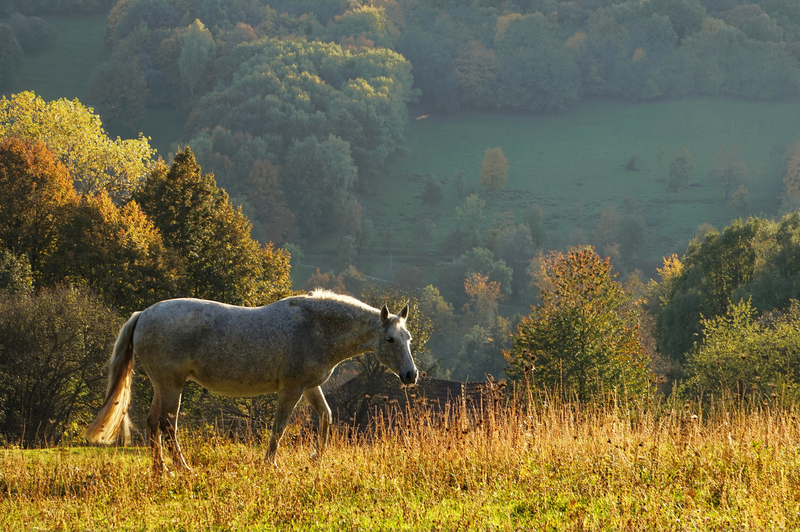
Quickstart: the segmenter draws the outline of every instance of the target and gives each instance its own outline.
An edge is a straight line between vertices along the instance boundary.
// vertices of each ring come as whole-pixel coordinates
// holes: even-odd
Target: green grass
[[[17,75],[14,83],[5,95],[31,90],[46,100],[82,98],[97,66],[109,59],[110,52],[104,41],[105,37],[107,16],[102,14],[92,15],[58,16],[42,17],[56,27],[58,36],[54,46],[39,53],[25,56],[24,66]]]
[[[653,274],[662,257],[674,252],[681,254],[701,223],[708,223],[721,228],[740,215],[705,178],[717,150],[721,144],[738,144],[754,178],[749,182],[750,208],[746,214],[773,216],[777,213],[782,175],[783,155],[800,134],[800,105],[716,100],[690,100],[637,104],[603,101],[586,102],[565,113],[544,116],[465,113],[410,121],[405,132],[410,156],[391,170],[369,204],[369,215],[375,220],[377,237],[364,256],[367,274],[387,276],[388,252],[383,245],[382,232],[392,223],[400,238],[393,248],[394,263],[433,267],[438,258],[435,245],[421,253],[411,230],[420,215],[434,218],[440,238],[452,227],[455,208],[460,203],[451,182],[454,171],[465,170],[470,192],[478,192],[486,201],[489,220],[495,212],[511,210],[519,222],[529,204],[538,203],[543,209],[552,247],[586,244],[604,206],[614,205],[621,214],[625,212],[622,202],[626,196],[637,199],[647,226],[647,244],[642,254],[647,273]],[[657,173],[656,154],[663,147],[668,158],[685,144],[696,159],[691,186],[673,197],[666,192],[666,171]],[[477,187],[484,150],[498,145],[503,149],[510,165],[508,184],[502,192],[486,192]],[[444,184],[445,202],[435,206],[423,205],[421,195],[426,175],[434,173]],[[638,156],[638,171],[625,171],[623,165],[633,156]]]

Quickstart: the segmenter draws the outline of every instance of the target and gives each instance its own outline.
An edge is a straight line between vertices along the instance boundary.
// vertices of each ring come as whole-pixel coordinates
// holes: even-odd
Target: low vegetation
[[[264,443],[225,440],[213,426],[183,435],[184,453],[194,469],[192,473],[152,477],[147,449],[60,447],[44,450],[0,450],[0,527],[7,529],[36,528],[69,530],[90,527],[116,529],[243,529],[247,528],[313,530],[594,529],[782,529],[800,526],[800,451],[795,444],[800,436],[797,409],[757,400],[718,403],[706,411],[691,403],[652,404],[627,408],[614,401],[594,406],[559,402],[543,394],[524,401],[494,401],[502,382],[489,384],[479,409],[477,401],[446,409],[440,418],[417,398],[409,411],[378,407],[374,431],[355,435],[344,424],[333,431],[331,445],[322,462],[311,462],[313,434],[295,426],[286,437],[277,471],[263,463]]]

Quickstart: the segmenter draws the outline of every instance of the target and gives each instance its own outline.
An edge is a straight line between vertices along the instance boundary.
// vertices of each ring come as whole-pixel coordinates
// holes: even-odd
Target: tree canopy
[[[614,281],[609,261],[601,259],[591,247],[576,249],[570,249],[567,253],[553,252],[543,261],[543,272],[548,281],[540,294],[541,304],[534,307],[532,313],[522,319],[513,338],[514,344],[508,356],[510,363],[507,372],[516,378],[525,378],[532,384],[550,389],[556,389],[567,398],[573,394],[583,402],[600,398],[603,392],[617,391],[630,397],[640,397],[648,391],[648,370],[647,359],[640,337],[636,310],[618,282]]]
[[[126,140],[109,138],[104,129],[100,118],[77,100],[59,99],[48,103],[31,92],[22,92],[0,100],[0,138],[16,137],[21,139],[41,141],[69,171],[80,195],[105,190],[114,200],[123,200],[129,197],[149,171],[155,151],[150,147],[148,139],[142,136],[137,139]]]

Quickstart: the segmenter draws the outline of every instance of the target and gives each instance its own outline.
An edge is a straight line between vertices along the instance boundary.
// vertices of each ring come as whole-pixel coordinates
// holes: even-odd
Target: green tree
[[[744,184],[748,178],[749,172],[742,156],[740,148],[736,145],[722,145],[715,154],[712,165],[706,177],[713,183],[723,189],[725,202],[727,201],[731,192],[736,190],[740,186]]]
[[[444,247],[456,256],[469,250],[483,245],[483,227],[486,217],[483,211],[486,203],[476,193],[466,197],[463,205],[456,207],[456,222],[450,232],[445,238]]]
[[[505,369],[506,363],[503,353],[511,347],[511,325],[508,319],[498,315],[487,325],[474,325],[465,332],[461,339],[459,352],[456,356],[454,365],[451,371],[451,377],[460,380],[483,380],[489,375],[499,377]]]
[[[243,305],[269,304],[277,294],[291,292],[285,283],[288,275],[288,256],[271,266],[272,272],[266,271],[265,253],[250,236],[250,224],[239,209],[233,209],[226,192],[217,187],[213,175],[203,174],[189,147],[178,152],[172,165],[168,168],[164,165],[157,166],[134,197],[161,232],[167,245],[176,252],[186,270],[178,291],[184,295]],[[286,253],[269,246],[270,255]]]
[[[109,138],[103,128],[100,118],[76,99],[71,101],[64,99],[46,102],[32,92],[24,92],[0,99],[0,138],[16,137],[27,140],[40,140],[67,168],[80,195],[105,189],[116,202],[126,199],[145,177],[150,169],[155,150],[150,147],[148,139],[140,135],[138,139],[122,140]]]
[[[211,33],[197,18],[189,27],[188,32],[184,38],[178,62],[180,73],[184,86],[188,89],[190,96],[194,96],[196,90],[201,89],[205,82],[210,64],[216,51],[216,44]]]
[[[23,64],[23,51],[10,26],[6,24],[0,24],[0,86],[4,87],[10,85],[14,77]]]
[[[680,150],[673,155],[669,162],[669,166],[667,182],[667,188],[673,195],[682,189],[688,187],[691,175],[694,169],[694,158],[687,146],[682,146]]]
[[[138,60],[132,59],[128,61],[113,60],[100,66],[95,73],[94,78],[87,89],[86,101],[93,105],[96,112],[102,117],[104,122],[110,131],[129,137],[135,136],[146,113],[146,102],[149,94],[146,81]]]
[[[64,222],[70,206],[78,201],[68,171],[47,149],[43,143],[26,141],[14,138],[7,138],[0,142],[0,249],[5,249],[18,256],[26,256],[36,276],[40,277],[45,264],[56,250],[59,240],[59,228]]]
[[[575,61],[575,57],[557,36],[557,28],[540,13],[524,14],[512,13],[498,17],[495,29],[494,42],[499,64],[499,76],[498,99],[501,105],[515,109],[542,110],[552,110],[563,109],[577,101],[580,89],[581,73]]]
[[[246,186],[248,200],[252,206],[253,214],[254,235],[264,241],[269,241],[281,243],[295,228],[296,216],[289,208],[285,200],[280,178],[280,168],[263,159],[257,159],[251,167]]]
[[[494,148],[487,148],[485,152],[482,164],[479,184],[488,188],[495,189],[502,189],[507,181],[509,165],[507,160],[501,148],[498,147]]]
[[[400,55],[386,48],[360,48],[356,50],[346,50],[336,43],[308,42],[301,39],[262,39],[236,46],[230,59],[230,74],[225,75],[214,91],[201,98],[188,119],[187,130],[192,135],[217,126],[267,139],[276,139],[279,150],[277,162],[283,164],[286,152],[294,143],[315,136],[322,143],[332,135],[349,144],[351,156],[365,187],[382,171],[389,157],[402,151],[403,134],[408,112],[406,104],[417,97],[412,87],[411,65]]]
[[[483,42],[473,40],[460,44],[453,61],[453,66],[460,93],[460,104],[475,108],[494,108],[497,104],[497,83],[499,66],[496,54],[493,49],[487,49]]]
[[[647,358],[640,339],[637,312],[619,283],[614,280],[609,261],[601,259],[590,246],[585,248],[572,249],[567,253],[553,252],[544,262],[544,271],[550,286],[542,289],[540,296],[542,304],[534,307],[532,313],[522,319],[513,338],[514,345],[508,356],[510,364],[506,371],[512,378],[521,379],[526,376],[531,384],[548,389],[556,389],[565,397],[575,396],[582,401],[598,400],[602,393],[614,390],[633,398],[644,396],[648,390]]]
[[[697,340],[702,340],[701,317],[709,319],[726,313],[736,291],[751,281],[773,253],[775,224],[767,220],[751,218],[746,221],[737,220],[721,232],[711,230],[701,239],[695,239],[689,245],[677,273],[672,273],[659,289],[658,298],[651,297],[651,307],[656,318],[659,350],[673,360],[681,362]]]
[[[284,182],[290,187],[292,203],[296,211],[305,213],[299,221],[309,236],[320,231],[325,220],[338,219],[352,192],[358,177],[358,170],[351,157],[350,144],[338,137],[332,135],[320,142],[315,135],[294,144],[287,155],[283,171]]]
[[[793,299],[786,312],[774,312],[757,319],[757,312],[749,300],[744,299],[729,307],[725,314],[701,321],[704,341],[689,353],[686,363],[686,379],[680,391],[691,397],[703,397],[707,402],[712,398],[750,398],[759,404],[765,400],[772,402],[776,397],[798,399],[796,384],[800,376],[800,304]]]

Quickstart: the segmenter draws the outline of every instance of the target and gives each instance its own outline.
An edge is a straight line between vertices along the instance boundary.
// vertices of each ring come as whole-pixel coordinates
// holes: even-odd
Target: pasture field
[[[264,447],[256,443],[237,443],[217,437],[213,430],[183,433],[184,453],[195,470],[153,477],[147,449],[66,447],[37,450],[7,449],[0,451],[0,529],[95,530],[529,530],[757,530],[795,529],[800,526],[800,429],[797,410],[751,403],[704,414],[693,405],[660,405],[627,412],[612,406],[603,408],[540,402],[521,410],[509,406],[488,408],[483,415],[451,411],[445,424],[435,422],[429,409],[417,406],[409,413],[387,413],[382,430],[357,438],[338,428],[322,463],[310,461],[310,436],[291,426],[279,452],[280,472],[263,463]]]
[[[110,51],[105,42],[107,15],[94,14],[87,15],[51,16],[43,17],[48,22],[54,25],[58,33],[56,42],[49,49],[33,54],[26,54],[23,66],[10,89],[3,92],[6,96],[19,92],[32,90],[46,100],[83,98],[97,66],[110,59]]]
[[[436,223],[436,238],[440,239],[453,227],[456,207],[464,202],[454,187],[453,173],[462,169],[466,174],[466,193],[478,193],[486,202],[487,225],[494,213],[511,210],[519,224],[531,203],[541,205],[550,248],[587,244],[603,209],[611,204],[622,216],[628,212],[623,200],[628,196],[646,223],[645,242],[639,253],[647,275],[653,276],[664,255],[682,253],[702,222],[722,228],[741,215],[776,216],[787,150],[800,136],[800,105],[722,100],[685,100],[635,104],[612,101],[587,101],[566,112],[550,115],[502,115],[463,113],[409,121],[405,132],[409,156],[397,164],[375,192],[366,212],[375,222],[376,242],[359,257],[371,265],[363,271],[385,277],[389,251],[381,238],[391,224],[396,238],[391,252],[395,263],[431,268],[441,259],[437,244],[419,245],[414,224],[422,217],[428,217]],[[716,152],[722,144],[738,145],[752,177],[748,183],[750,207],[738,212],[706,178]],[[502,191],[479,190],[478,182],[485,149],[500,146],[509,162],[508,182]],[[672,196],[665,188],[669,158],[684,145],[692,151],[695,166],[689,187]],[[427,175],[435,174],[444,187],[444,202],[426,206],[421,197]],[[635,170],[625,170],[625,164],[636,156]]]

